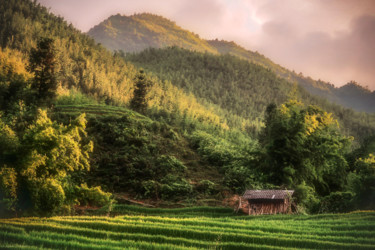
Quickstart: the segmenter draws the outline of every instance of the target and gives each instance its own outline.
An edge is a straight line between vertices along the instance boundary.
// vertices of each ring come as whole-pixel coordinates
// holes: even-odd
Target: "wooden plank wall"
[[[290,212],[289,211],[289,203],[286,199],[281,201],[271,202],[254,202],[248,201],[249,205],[248,206],[248,214],[251,215],[271,214],[286,213]]]

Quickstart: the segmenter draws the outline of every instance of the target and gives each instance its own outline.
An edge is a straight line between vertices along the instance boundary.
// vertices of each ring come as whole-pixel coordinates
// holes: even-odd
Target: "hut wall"
[[[251,215],[271,214],[284,213],[288,213],[290,209],[288,200],[262,200],[256,199],[258,200],[248,200],[248,214]]]

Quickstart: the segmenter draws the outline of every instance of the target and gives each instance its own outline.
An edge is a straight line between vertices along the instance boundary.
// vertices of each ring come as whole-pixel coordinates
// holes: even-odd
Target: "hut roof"
[[[293,195],[294,191],[295,190],[246,190],[243,196],[243,198],[248,200],[251,199],[269,199],[274,200],[285,199]]]

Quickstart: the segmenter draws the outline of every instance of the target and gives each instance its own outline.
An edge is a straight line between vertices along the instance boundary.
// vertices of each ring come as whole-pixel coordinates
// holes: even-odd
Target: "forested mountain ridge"
[[[304,76],[300,73],[298,74],[279,65],[257,52],[249,51],[235,43],[222,40],[205,40],[200,38],[195,34],[181,28],[171,21],[160,16],[145,13],[128,16],[124,16],[118,15],[110,17],[104,21],[92,28],[88,33],[93,38],[111,50],[122,50],[125,52],[138,52],[149,47],[158,48],[162,48],[170,46],[176,46],[194,51],[205,52],[209,52],[215,54],[230,54],[260,65],[270,69],[279,76],[291,82],[296,82],[312,94],[326,98],[330,101],[358,111],[371,112],[375,112],[375,92],[360,91],[353,94],[347,87],[336,88],[330,83]],[[356,86],[365,90],[361,85]]]
[[[204,40],[199,38],[199,36],[183,29],[167,19],[157,15],[147,14],[136,14],[128,17],[118,14],[108,18],[104,21],[90,29],[88,33],[91,37],[95,38],[96,41],[101,43],[111,50],[122,50],[126,52],[137,52],[149,47],[154,47],[159,48],[174,45],[202,52],[207,51],[214,53],[217,52]]]
[[[124,192],[131,197],[151,200],[157,203],[186,205],[199,204],[219,204],[226,196],[241,193],[246,189],[275,189],[294,188],[298,197],[298,203],[312,211],[335,211],[337,199],[345,201],[339,211],[348,211],[353,208],[372,208],[375,204],[367,198],[372,196],[375,159],[373,155],[373,137],[365,138],[374,133],[374,116],[344,108],[313,97],[299,86],[279,77],[268,68],[228,55],[217,55],[173,47],[161,49],[149,49],[134,55],[109,51],[34,1],[28,0],[0,0],[0,212],[25,216],[36,215],[72,214],[77,206],[111,206],[111,192]],[[355,136],[358,150],[353,153],[351,134]],[[363,139],[366,146],[359,147]]]
[[[0,216],[17,211],[35,215],[68,214],[74,205],[102,205],[110,203],[110,194],[93,185],[99,185],[107,192],[125,192],[138,197],[168,200],[197,198],[201,195],[207,197],[224,189],[220,184],[225,173],[209,162],[199,150],[202,139],[209,145],[204,147],[205,154],[216,151],[215,143],[223,140],[226,152],[235,146],[238,153],[244,145],[250,145],[254,140],[244,133],[227,126],[225,119],[217,114],[218,106],[200,102],[191,94],[187,94],[167,81],[163,81],[127,62],[118,54],[112,53],[59,17],[55,16],[35,1],[23,0],[0,0],[0,146]],[[149,82],[144,100],[147,108],[145,116],[128,109],[140,78]],[[55,96],[47,106],[41,104],[43,88]],[[47,77],[40,72],[48,68]],[[242,145],[233,145],[231,138],[237,142]]]
[[[125,61],[117,54],[113,54],[89,37],[68,24],[61,18],[49,13],[46,8],[24,0],[17,3],[13,0],[9,1],[2,0],[0,10],[2,14],[0,18],[0,32],[1,36],[0,45],[5,50],[13,50],[20,53],[9,53],[13,56],[25,60],[31,48],[35,47],[38,40],[42,37],[49,37],[53,39],[56,47],[57,65],[59,84],[64,88],[75,88],[99,100],[105,101],[109,104],[120,105],[127,105],[132,97],[134,89],[134,80],[138,72],[137,68],[130,63]],[[169,82],[163,82],[151,75],[146,75],[153,83],[148,92],[147,98],[149,105],[157,110],[161,109],[167,111],[178,110],[186,115],[215,123],[221,126],[227,126],[225,121],[215,114],[214,107],[203,106],[194,96],[188,95],[174,86]]]
[[[141,52],[127,55],[126,59],[165,80],[170,81],[175,85],[189,93],[193,93],[197,97],[219,106],[226,113],[222,114],[231,126],[240,127],[256,133],[260,131],[262,124],[256,122],[264,113],[268,104],[273,103],[278,105],[291,98],[296,98],[302,100],[307,104],[317,105],[334,114],[339,120],[345,133],[359,138],[363,138],[374,132],[375,116],[367,113],[359,113],[310,94],[305,89],[278,76],[269,69],[231,55],[219,55],[205,54],[175,47],[159,49],[150,48]],[[244,121],[253,121],[248,124]],[[247,120],[237,119],[241,117]]]

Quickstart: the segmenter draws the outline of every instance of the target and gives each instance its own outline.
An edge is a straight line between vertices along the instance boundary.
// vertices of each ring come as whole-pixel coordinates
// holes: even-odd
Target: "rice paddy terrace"
[[[348,214],[302,215],[244,216],[234,215],[231,209],[223,208],[202,207],[173,209],[161,209],[143,208],[126,205],[116,205],[112,211],[110,217],[100,216],[73,216],[42,218],[17,218],[0,220],[0,247],[7,249],[13,248],[38,249],[43,248],[90,249],[233,249],[375,249],[375,212],[357,212]]]

